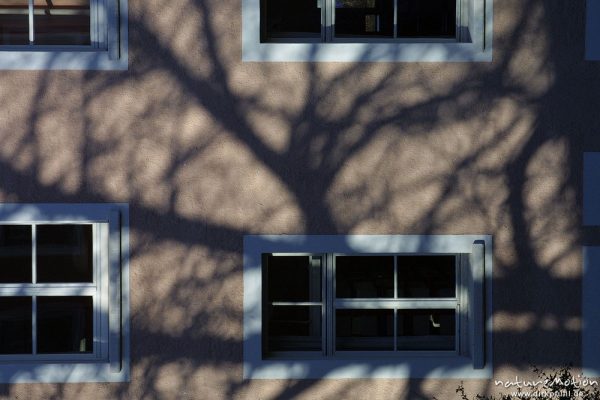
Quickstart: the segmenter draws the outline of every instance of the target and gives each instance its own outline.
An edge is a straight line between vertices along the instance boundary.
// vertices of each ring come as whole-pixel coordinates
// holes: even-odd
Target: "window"
[[[262,41],[266,42],[281,39],[295,40],[302,39],[306,40],[315,39],[327,42],[344,39],[355,41],[361,39],[373,39],[378,40],[408,38],[417,38],[460,39],[460,33],[457,29],[461,2],[454,0],[318,0],[314,1],[294,0],[290,1],[272,0],[261,0],[261,19],[263,34]]]
[[[492,0],[290,0],[243,0],[243,60],[248,61],[491,61]]]
[[[489,326],[491,326],[489,305],[491,261],[491,238],[487,236],[354,236],[248,236],[245,240],[244,322],[245,334],[245,376],[251,378],[394,377],[488,377],[491,371]]]
[[[0,382],[53,382],[122,381],[128,378],[127,269],[127,206],[120,204],[68,205],[20,205],[1,204],[0,209]]]
[[[108,0],[8,0],[0,3],[0,68],[5,69],[127,69],[127,34],[126,23],[127,5],[126,1]]]

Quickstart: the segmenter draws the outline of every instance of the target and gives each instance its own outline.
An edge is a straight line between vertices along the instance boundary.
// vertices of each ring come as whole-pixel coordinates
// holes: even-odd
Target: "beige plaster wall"
[[[494,376],[498,380],[526,374],[530,365],[553,366],[580,362],[581,304],[581,245],[586,236],[580,225],[582,151],[600,150],[597,136],[600,64],[583,62],[584,1],[498,0],[494,2],[494,63],[241,63],[241,0],[130,0],[130,68],[128,72],[0,72],[0,202],[129,202],[131,214],[132,381],[126,384],[0,385],[0,395],[10,398],[125,398],[264,399],[287,398],[326,399],[387,399],[454,398],[459,381],[407,380],[242,381],[242,236],[249,233],[366,234],[494,234]],[[496,390],[490,381],[468,382],[470,392],[491,393]]]

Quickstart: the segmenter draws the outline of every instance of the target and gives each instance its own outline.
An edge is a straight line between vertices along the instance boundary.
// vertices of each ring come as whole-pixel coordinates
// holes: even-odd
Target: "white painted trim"
[[[492,375],[492,239],[491,235],[249,235],[244,237],[244,379],[307,379],[330,378],[466,378],[489,379]],[[483,244],[483,258],[485,266],[482,277],[485,289],[485,316],[482,320],[484,355],[477,357],[461,355],[440,357],[422,356],[401,356],[394,358],[354,358],[344,359],[262,360],[262,253],[418,253],[425,254],[472,253],[475,241]],[[474,360],[486,362],[480,369],[474,367]]]
[[[582,374],[588,377],[600,377],[600,346],[597,345],[600,340],[600,291],[598,291],[598,284],[600,281],[600,247],[587,247],[583,246],[583,253],[582,301],[582,318],[583,322],[582,333]]]
[[[583,167],[583,226],[600,226],[600,152],[584,152]]]
[[[470,0],[471,10],[469,17],[474,20],[468,23],[473,41],[468,43],[444,42],[435,42],[419,43],[411,42],[329,43],[260,43],[260,0],[242,0],[242,60],[251,62],[268,61],[284,61],[301,62],[305,61],[332,62],[412,62],[420,61],[437,62],[492,61],[493,0]]]
[[[115,302],[106,304],[103,300],[98,304],[107,305],[108,315],[100,316],[101,321],[110,318],[114,322],[119,320],[119,316],[115,319],[113,313],[120,310],[120,368],[115,368],[118,363],[114,358],[117,353],[109,340],[108,349],[99,349],[98,358],[81,364],[74,356],[72,362],[65,362],[65,356],[50,357],[46,355],[37,361],[23,360],[18,362],[4,359],[0,360],[0,382],[5,383],[30,382],[119,382],[128,381],[130,372],[129,311],[129,223],[128,203],[60,204],[55,203],[33,204],[0,204],[0,224],[60,222],[91,222],[111,225],[111,212],[118,210],[120,217],[120,253],[121,265],[120,275],[116,277],[108,271],[108,264],[100,266],[104,275],[93,284],[109,289],[115,287],[119,278],[121,291],[120,307],[115,307]],[[108,338],[108,324],[103,321],[95,329]],[[79,285],[57,284],[55,290],[77,289]],[[108,256],[108,244],[104,243],[101,250]],[[114,234],[116,227],[109,227]],[[108,231],[103,237],[108,238]],[[109,296],[103,295],[101,299]]]
[[[591,60],[600,61],[600,0],[587,0],[586,7],[586,27],[585,50],[585,60]]]

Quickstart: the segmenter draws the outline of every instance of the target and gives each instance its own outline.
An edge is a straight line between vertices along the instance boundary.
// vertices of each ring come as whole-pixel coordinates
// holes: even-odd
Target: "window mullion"
[[[37,244],[36,246],[37,239],[36,241],[37,233],[37,225],[33,224],[32,227],[32,283],[35,284],[37,283]]]
[[[325,42],[329,42],[333,41],[333,28],[334,20],[335,0],[324,0],[325,4]]]
[[[397,34],[398,29],[397,24],[398,23],[397,19],[398,7],[398,3],[397,5],[398,0],[394,0],[394,4],[393,27],[393,36],[395,40],[398,37]]]
[[[393,333],[394,337],[393,344],[393,350],[396,351],[397,349],[398,334],[397,329],[397,321],[398,315],[397,317],[398,312],[397,308],[394,308],[393,319]],[[397,299],[398,297],[398,257],[394,255],[394,273],[393,277],[394,281],[394,298]],[[394,17],[394,38],[396,35],[396,17]],[[396,8],[397,0],[394,0],[395,10]],[[394,11],[394,15],[396,15],[396,11]]]
[[[32,296],[32,354],[35,355],[37,354],[37,296]]]
[[[35,38],[34,21],[34,0],[28,0],[28,7],[29,29],[29,44],[33,46]]]
[[[334,272],[335,274],[334,257],[332,254],[326,254],[326,274],[327,298],[326,305],[327,325],[327,356],[333,356],[335,343],[335,312],[334,303],[335,289]]]

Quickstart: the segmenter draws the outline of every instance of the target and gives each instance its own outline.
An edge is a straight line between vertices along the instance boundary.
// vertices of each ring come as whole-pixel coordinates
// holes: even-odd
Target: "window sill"
[[[106,7],[96,23],[106,29],[106,42],[103,47],[98,44],[99,48],[92,46],[32,46],[38,49],[32,50],[28,45],[0,45],[0,70],[128,70],[128,5],[126,0],[102,2]]]
[[[128,66],[127,52],[122,53],[120,58],[116,59],[110,59],[108,51],[20,51],[0,50],[0,69],[3,70],[127,70]]]
[[[244,379],[318,379],[322,378],[335,379],[370,378],[391,378],[398,379],[421,378],[436,378],[457,379],[461,378],[488,379],[492,377],[492,370],[489,364],[484,369],[474,369],[471,359],[463,356],[447,357],[403,357],[399,356],[396,360],[383,359],[305,360],[284,361],[278,360],[263,360],[258,363],[245,362],[244,367]]]
[[[484,50],[472,43],[456,43],[448,42],[430,43],[310,43],[254,43],[244,40],[242,61],[278,61],[305,62],[309,61],[326,62],[413,62],[421,61],[426,62],[461,62],[470,61],[488,62],[492,61],[492,51],[490,47]]]
[[[120,372],[112,372],[109,362],[103,363],[67,363],[63,364],[51,363],[34,363],[36,364],[23,363],[0,366],[0,383],[69,383],[92,382],[124,382],[129,380],[129,367],[124,365]]]

